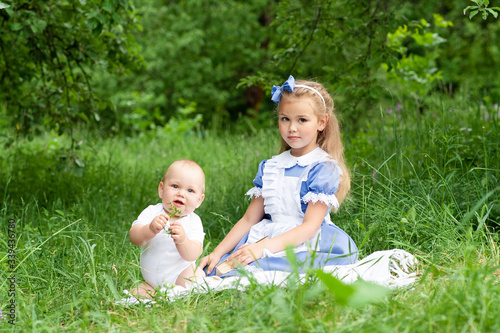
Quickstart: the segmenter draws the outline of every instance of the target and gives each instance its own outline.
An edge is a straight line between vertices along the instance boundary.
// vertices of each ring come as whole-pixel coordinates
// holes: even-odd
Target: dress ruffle
[[[256,186],[247,191],[245,195],[249,196],[250,200],[251,199],[263,196],[262,195],[262,189]]]
[[[335,195],[334,194],[330,195],[329,195],[322,193],[318,193],[308,192],[307,194],[302,197],[301,201],[305,203],[311,202],[314,204],[319,201],[328,205],[332,205],[335,209],[335,210],[339,208],[339,203]]]
[[[271,159],[266,162],[266,166],[262,177],[263,185],[262,195],[264,198],[264,209],[266,214],[270,214],[271,216],[279,214],[280,209],[279,205],[281,203],[278,191],[279,178],[278,175],[280,171],[275,160]]]

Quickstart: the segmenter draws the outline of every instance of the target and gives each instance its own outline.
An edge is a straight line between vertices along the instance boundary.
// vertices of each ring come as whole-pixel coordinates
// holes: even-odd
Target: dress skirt
[[[347,265],[355,263],[358,257],[358,250],[356,245],[350,236],[337,226],[332,224],[323,222],[321,226],[321,236],[315,250],[303,251],[298,252],[288,251],[286,256],[267,256],[248,264],[245,270],[250,271],[283,271],[290,272],[296,270],[301,274],[308,268],[318,269],[325,266],[336,265]],[[234,250],[222,257],[219,263],[223,262],[234,252],[241,246],[247,242],[248,234],[239,241]],[[235,269],[221,276],[223,278],[240,274],[239,269]],[[215,273],[215,269],[208,275],[212,277]]]

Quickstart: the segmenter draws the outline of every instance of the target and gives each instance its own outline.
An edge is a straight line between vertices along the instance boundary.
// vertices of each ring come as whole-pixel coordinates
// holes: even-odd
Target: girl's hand
[[[214,268],[219,262],[222,256],[214,252],[213,252],[208,255],[202,258],[199,267],[202,269],[208,266],[207,270],[207,274],[210,274]]]
[[[261,241],[256,243],[248,244],[243,245],[227,259],[228,263],[234,267],[236,267],[239,262],[243,267],[250,263],[263,257],[264,248],[266,248],[266,241]]]
[[[174,241],[175,244],[181,244],[185,242],[186,238],[185,230],[184,229],[180,223],[174,222],[174,224],[173,222],[167,230],[171,231],[171,236]]]
[[[162,214],[157,216],[153,219],[153,221],[149,224],[149,228],[154,234],[158,234],[165,226],[168,222],[169,218],[166,214]]]

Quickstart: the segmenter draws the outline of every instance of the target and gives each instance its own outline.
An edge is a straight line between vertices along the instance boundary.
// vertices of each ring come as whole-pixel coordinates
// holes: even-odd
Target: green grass
[[[7,252],[8,218],[15,218],[17,242],[16,255],[20,263],[16,275],[16,325],[12,326],[0,319],[0,329],[8,331],[169,331],[192,332],[216,331],[243,332],[263,331],[302,332],[491,332],[500,330],[500,304],[498,230],[500,219],[500,134],[498,116],[489,110],[467,105],[453,108],[441,105],[418,117],[405,110],[387,115],[384,111],[362,131],[345,136],[347,157],[353,173],[352,193],[333,220],[354,238],[363,256],[378,250],[402,248],[416,255],[420,262],[418,282],[412,288],[393,291],[380,302],[356,307],[343,305],[327,287],[313,276],[304,284],[293,284],[287,288],[253,285],[243,292],[233,290],[192,296],[172,302],[162,300],[154,307],[137,306],[126,308],[113,303],[140,280],[139,251],[128,239],[130,224],[147,205],[158,202],[156,185],[170,163],[178,158],[192,158],[201,165],[207,176],[206,199],[198,211],[206,231],[205,252],[210,251],[242,215],[248,203],[243,193],[250,189],[259,161],[278,153],[277,131],[259,131],[254,136],[201,134],[173,138],[151,133],[132,138],[97,138],[86,132],[77,135],[83,142],[69,153],[69,139],[48,133],[32,141],[20,139],[0,153],[0,188],[2,197],[0,239],[2,254]],[[0,307],[3,311],[10,300],[7,294],[8,258],[3,254],[0,260],[1,282]]]

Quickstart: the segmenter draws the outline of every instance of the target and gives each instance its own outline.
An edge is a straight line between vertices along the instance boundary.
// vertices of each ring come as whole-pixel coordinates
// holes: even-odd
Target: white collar
[[[278,165],[276,166],[283,168],[290,168],[298,164],[300,166],[304,167],[316,162],[330,158],[330,156],[325,151],[318,147],[310,152],[306,154],[299,157],[296,157],[291,154],[291,150],[288,150],[272,158]]]

